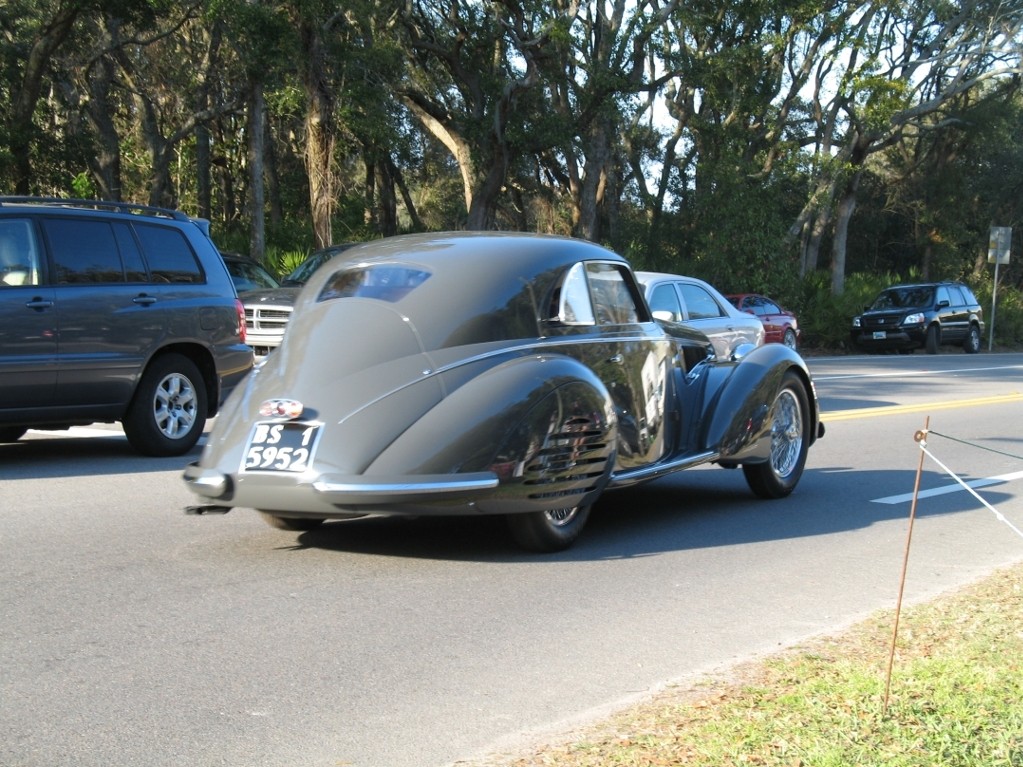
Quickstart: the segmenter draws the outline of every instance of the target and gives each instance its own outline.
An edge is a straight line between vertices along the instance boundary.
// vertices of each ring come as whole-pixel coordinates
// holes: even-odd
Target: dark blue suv
[[[966,285],[956,282],[935,282],[898,285],[885,289],[863,313],[852,319],[851,339],[855,347],[870,352],[893,350],[908,354],[921,347],[931,354],[937,353],[941,345],[959,345],[968,353],[978,353],[984,326],[982,308],[972,292]]]
[[[228,393],[253,367],[253,352],[245,341],[244,313],[229,275],[203,221],[189,218],[182,212],[129,204],[44,198],[0,197],[0,442],[16,441],[30,428],[63,429],[76,424],[120,421],[131,446],[145,455],[181,455],[192,448]]]

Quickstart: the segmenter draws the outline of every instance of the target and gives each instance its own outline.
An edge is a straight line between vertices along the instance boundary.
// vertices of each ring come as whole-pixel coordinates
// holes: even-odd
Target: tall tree
[[[817,92],[816,111],[836,118],[826,122],[822,142],[837,147],[836,160],[827,162],[818,181],[819,193],[810,199],[799,221],[829,218],[834,200],[831,270],[831,291],[838,295],[844,288],[848,228],[856,206],[858,188],[868,157],[896,143],[909,127],[929,122],[931,129],[939,128],[947,116],[947,107],[963,94],[981,88],[992,97],[1005,97],[999,88],[1012,87],[1023,71],[1023,6],[992,0],[966,0],[936,6],[930,2],[861,5],[854,47],[845,49],[847,65],[838,74],[835,87]]]
[[[544,56],[550,44],[552,27],[530,28],[522,8],[516,2],[468,2],[464,0],[411,0],[398,16],[396,29],[400,30],[407,55],[406,77],[397,88],[397,94],[426,130],[449,150],[461,173],[467,214],[465,225],[468,229],[481,230],[495,228],[499,198],[508,180],[509,168],[522,152],[518,108],[522,95],[539,84],[538,59]],[[570,17],[576,12],[574,3],[562,11]]]

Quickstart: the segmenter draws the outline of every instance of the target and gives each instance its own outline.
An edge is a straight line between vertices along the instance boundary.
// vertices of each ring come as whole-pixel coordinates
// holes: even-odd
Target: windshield
[[[309,279],[318,267],[330,259],[335,254],[331,253],[323,253],[312,256],[297,267],[283,280],[284,284],[291,285],[304,285]]]
[[[915,286],[894,288],[883,291],[870,308],[875,310],[917,308],[930,306],[933,304],[934,288],[930,286]]]

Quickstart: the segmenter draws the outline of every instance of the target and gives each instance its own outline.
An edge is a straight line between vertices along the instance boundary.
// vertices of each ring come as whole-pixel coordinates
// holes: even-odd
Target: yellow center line
[[[1009,394],[978,398],[949,401],[925,403],[914,405],[885,406],[826,412],[821,413],[820,421],[828,422],[877,416],[920,412],[996,404],[1002,404],[1023,401],[1023,393],[1015,392]]]

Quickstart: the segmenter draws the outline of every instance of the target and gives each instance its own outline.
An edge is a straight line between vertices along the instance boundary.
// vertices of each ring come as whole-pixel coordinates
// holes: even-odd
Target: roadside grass
[[[886,709],[885,690],[895,611],[883,612],[837,636],[817,639],[767,659],[746,664],[724,681],[712,681],[688,690],[668,690],[653,699],[571,734],[572,740],[538,747],[532,753],[486,764],[513,767],[647,767],[697,765],[701,767],[1023,767],[1023,564],[997,572],[972,586],[928,603],[902,609]]]

